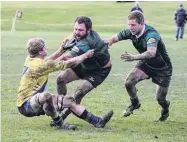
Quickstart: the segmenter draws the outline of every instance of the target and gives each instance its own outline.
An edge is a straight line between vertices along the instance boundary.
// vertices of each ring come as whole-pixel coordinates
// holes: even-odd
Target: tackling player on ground
[[[89,112],[82,106],[76,104],[74,98],[65,96],[62,94],[51,94],[47,92],[44,92],[45,88],[47,84],[48,78],[49,73],[61,70],[65,70],[73,66],[76,66],[82,62],[86,59],[92,57],[94,52],[93,50],[89,50],[85,53],[80,56],[71,59],[67,61],[59,60],[55,60],[58,54],[62,54],[64,52],[64,48],[66,42],[53,54],[46,59],[44,59],[47,54],[47,51],[45,43],[41,38],[33,38],[28,41],[27,46],[28,51],[29,55],[26,59],[25,63],[22,77],[20,82],[20,86],[18,91],[17,106],[20,113],[26,117],[30,117],[42,115],[47,115],[51,117],[54,122],[55,127],[65,129],[69,129],[73,130],[77,127],[63,122],[62,118],[59,116],[59,112],[64,108],[69,108],[73,113],[73,114],[98,128],[103,128],[113,115],[113,111],[110,111],[105,115],[101,118],[96,116]]]

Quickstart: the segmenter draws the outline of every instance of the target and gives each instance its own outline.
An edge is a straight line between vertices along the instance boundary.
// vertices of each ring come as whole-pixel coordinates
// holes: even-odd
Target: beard
[[[81,35],[79,34],[75,35],[74,33],[74,36],[76,40],[76,41],[80,41],[80,40],[85,38],[86,36],[87,38],[88,32],[85,33],[87,34]]]

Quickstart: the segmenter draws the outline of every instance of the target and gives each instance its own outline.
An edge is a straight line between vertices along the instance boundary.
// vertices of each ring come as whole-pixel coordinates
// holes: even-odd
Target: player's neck
[[[145,24],[144,24],[142,29],[138,35],[136,35],[136,38],[138,38],[142,36],[145,30]]]
[[[38,55],[34,56],[30,55],[30,58],[38,58],[43,59],[45,58],[40,55]]]

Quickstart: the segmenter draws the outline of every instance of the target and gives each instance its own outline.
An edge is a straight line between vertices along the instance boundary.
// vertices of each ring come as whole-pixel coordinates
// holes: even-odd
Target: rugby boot
[[[62,129],[71,130],[75,130],[76,128],[76,126],[71,124],[67,124],[69,123],[63,121],[63,119],[58,120],[60,121],[51,121],[50,124],[51,127],[56,127],[58,129]]]
[[[104,128],[107,122],[109,122],[109,121],[113,115],[113,110],[110,111],[101,117],[101,118],[98,123],[94,125],[96,128]]]
[[[170,103],[168,100],[167,103],[163,105],[162,106],[161,115],[156,121],[156,122],[160,121],[164,121],[167,120],[168,116],[169,118],[169,107]]]
[[[131,101],[131,105],[127,107],[123,114],[124,117],[128,117],[130,115],[134,113],[132,112],[136,109],[139,109],[141,105],[139,102],[138,98],[134,99],[130,99]]]

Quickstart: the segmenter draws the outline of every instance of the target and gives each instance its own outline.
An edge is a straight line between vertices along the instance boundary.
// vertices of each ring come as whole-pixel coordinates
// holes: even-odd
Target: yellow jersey
[[[48,74],[52,72],[60,70],[65,70],[66,68],[66,63],[65,65],[64,61],[46,60],[39,58],[32,58],[28,56],[25,61],[23,72],[18,91],[17,105],[18,107],[22,106],[23,103],[29,99],[34,95],[38,93],[42,93],[45,89],[48,79]]]

